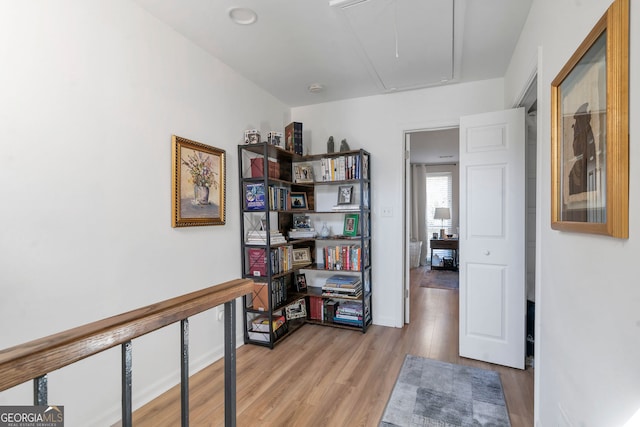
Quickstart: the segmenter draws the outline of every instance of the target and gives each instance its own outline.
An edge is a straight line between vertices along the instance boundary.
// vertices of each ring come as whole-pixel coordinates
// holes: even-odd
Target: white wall
[[[640,247],[638,238],[640,199],[637,184],[640,180],[640,153],[637,149],[640,124],[637,119],[640,106],[640,49],[640,9],[635,1],[631,0],[630,81],[630,238],[626,240],[583,234],[555,231],[550,228],[550,83],[610,4],[612,0],[576,1],[534,0],[528,20],[505,78],[505,98],[510,104],[522,88],[541,46],[541,58],[538,79],[538,209],[539,224],[536,311],[536,410],[538,426],[570,425],[575,426],[622,426],[640,407],[640,289],[637,269]]]
[[[307,106],[292,109],[292,119],[303,123],[306,141],[310,141],[312,154],[326,152],[326,141],[331,134],[337,143],[346,137],[351,149],[363,148],[371,152],[372,196],[372,260],[373,316],[375,324],[399,327],[403,325],[402,309],[403,303],[403,220],[404,150],[403,131],[458,125],[460,116],[470,114],[503,109],[503,79],[496,79],[473,83],[456,85]],[[394,214],[390,217],[381,217],[381,209],[391,207]]]
[[[0,94],[0,204],[0,349],[241,276],[236,145],[242,141],[244,129],[283,129],[290,116],[288,108],[127,0],[60,0],[56,1],[2,2],[0,6]],[[170,228],[171,138],[174,134],[227,150],[227,226],[174,229]],[[50,374],[49,384],[50,403],[65,405],[68,425],[105,425],[119,418],[120,388],[119,349]],[[170,327],[149,338],[134,341],[134,402],[141,402],[179,381],[179,336],[177,327]],[[202,366],[220,356],[223,342],[222,324],[212,314],[191,319],[192,367]],[[0,394],[0,404],[31,404],[29,383]]]

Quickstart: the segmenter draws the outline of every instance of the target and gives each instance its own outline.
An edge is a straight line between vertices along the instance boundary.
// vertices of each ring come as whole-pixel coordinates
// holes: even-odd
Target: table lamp
[[[451,219],[450,210],[447,206],[443,208],[435,208],[434,219],[441,219],[440,239],[444,239],[445,237],[444,223],[444,219]]]

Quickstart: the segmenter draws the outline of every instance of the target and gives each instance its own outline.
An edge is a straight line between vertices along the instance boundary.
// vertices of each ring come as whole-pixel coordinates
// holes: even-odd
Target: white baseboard
[[[140,391],[136,390],[134,394],[135,396],[132,403],[134,411],[155,399],[168,390],[176,386],[175,378],[181,374],[179,365],[176,370],[165,375],[152,384],[149,385]],[[220,345],[189,363],[189,374],[192,376],[208,366],[224,357],[224,346]],[[121,420],[121,409],[120,405],[114,405],[106,410],[94,419],[90,421],[85,425],[98,427],[111,426],[117,423]],[[242,334],[236,336],[236,349],[244,344],[244,338]]]

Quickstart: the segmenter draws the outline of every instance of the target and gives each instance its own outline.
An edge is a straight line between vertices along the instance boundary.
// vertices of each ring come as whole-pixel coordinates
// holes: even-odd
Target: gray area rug
[[[419,283],[421,287],[444,289],[459,289],[459,274],[457,271],[441,270],[426,270],[422,276],[421,280]]]
[[[472,426],[511,427],[499,374],[493,371],[427,359],[407,354],[379,426],[385,427],[398,426],[424,426],[429,427]]]

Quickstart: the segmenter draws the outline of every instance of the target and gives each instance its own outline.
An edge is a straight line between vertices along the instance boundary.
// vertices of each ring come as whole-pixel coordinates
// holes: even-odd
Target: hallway
[[[521,371],[458,357],[458,291],[419,287],[417,278],[421,269],[413,269],[411,285],[411,323],[402,329],[374,326],[364,335],[359,332],[312,325],[306,325],[271,350],[246,344],[237,350],[237,426],[377,426],[406,353],[434,359],[500,371],[512,427],[529,427],[533,425],[533,369]],[[191,426],[224,426],[223,360],[221,360],[192,376],[190,386]],[[179,386],[174,388],[134,413],[134,424],[138,426],[179,426]]]

